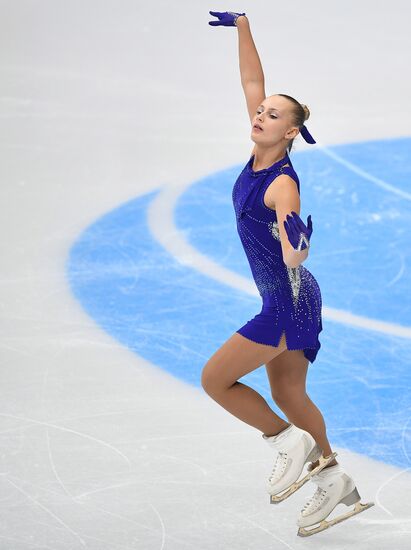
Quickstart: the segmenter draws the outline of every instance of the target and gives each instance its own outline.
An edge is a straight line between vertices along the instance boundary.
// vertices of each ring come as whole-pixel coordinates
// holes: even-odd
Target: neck
[[[253,170],[260,170],[268,167],[277,162],[286,156],[287,151],[283,148],[278,147],[266,149],[260,147],[256,144],[254,155]]]

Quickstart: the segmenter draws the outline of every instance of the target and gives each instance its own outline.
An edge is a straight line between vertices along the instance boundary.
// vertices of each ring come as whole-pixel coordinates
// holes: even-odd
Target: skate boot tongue
[[[282,448],[285,440],[288,442],[293,443],[298,440],[301,436],[301,430],[297,427],[292,424],[284,430],[278,434],[273,436],[267,436],[262,434],[263,439],[265,439],[270,446],[274,448]]]
[[[330,478],[335,477],[333,476],[339,477],[345,471],[339,463],[330,467],[326,467],[322,470],[313,476],[312,475],[311,481],[312,481],[320,486],[322,482],[329,482]]]

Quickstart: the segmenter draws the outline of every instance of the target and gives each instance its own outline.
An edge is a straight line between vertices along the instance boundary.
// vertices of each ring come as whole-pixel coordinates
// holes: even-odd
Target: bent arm
[[[292,246],[288,246],[288,251],[287,258],[284,259],[284,263],[291,268],[295,268],[305,261],[308,256],[308,247],[300,251],[295,250]],[[287,241],[288,243],[288,238],[286,234]]]
[[[289,240],[284,224],[287,214],[291,216],[291,211],[296,212],[299,216],[300,212],[300,198],[295,181],[287,175],[284,174],[279,176],[275,179],[275,201],[278,226],[279,231],[284,263],[291,268],[295,268],[305,261],[308,256],[308,247],[299,251],[292,246]]]
[[[260,82],[264,83],[264,75],[261,63],[250,29],[248,18],[245,16],[239,16],[236,22],[236,25],[238,29],[239,45],[239,61],[241,80],[242,85],[252,82]]]

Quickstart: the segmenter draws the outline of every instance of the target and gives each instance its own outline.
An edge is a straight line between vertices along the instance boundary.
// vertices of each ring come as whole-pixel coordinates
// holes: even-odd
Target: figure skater
[[[309,362],[313,363],[321,346],[318,337],[322,329],[321,307],[322,303],[320,288],[315,278],[301,263],[307,259],[313,228],[310,214],[306,226],[300,217],[300,183],[289,156],[294,139],[300,133],[308,143],[316,143],[303,123],[309,116],[309,109],[287,94],[265,95],[264,74],[245,13],[209,11],[219,19],[208,22],[212,26],[236,26],[238,31],[241,82],[252,127],[251,138],[255,145],[250,158],[235,182],[232,195],[238,233],[262,302],[262,310],[232,335],[211,357],[202,370],[201,386],[217,403],[241,420],[262,432],[262,437],[277,453],[275,464],[269,479],[267,488],[272,503],[280,502],[292,494],[310,479],[319,487],[303,508],[297,521],[299,536],[311,535],[362,511],[374,503],[362,504],[355,483],[336,460],[328,441],[323,415],[306,393],[306,376]],[[237,380],[265,363],[273,399],[286,416],[286,421],[274,412],[260,394]],[[327,522],[326,518],[339,503],[355,504],[354,510]],[[308,475],[298,479],[307,462]],[[320,527],[309,530],[304,528],[320,523]]]

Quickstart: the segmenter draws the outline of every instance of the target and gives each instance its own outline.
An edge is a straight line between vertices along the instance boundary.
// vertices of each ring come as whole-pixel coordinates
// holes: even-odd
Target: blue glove
[[[309,242],[312,234],[313,228],[312,226],[311,215],[308,216],[307,221],[307,227],[296,212],[292,211],[293,217],[287,214],[286,219],[284,222],[284,226],[288,236],[289,240],[293,247],[295,249],[299,251],[304,249],[309,248],[310,244]]]
[[[219,25],[228,26],[236,26],[236,20],[240,15],[244,16],[246,13],[226,12],[222,12],[208,11],[213,16],[218,17],[219,21],[210,21],[208,25],[215,26],[221,26]]]

